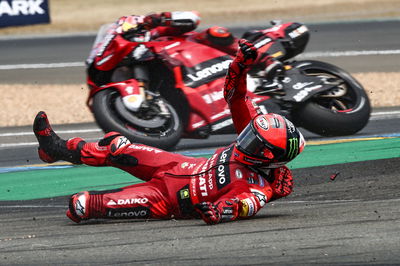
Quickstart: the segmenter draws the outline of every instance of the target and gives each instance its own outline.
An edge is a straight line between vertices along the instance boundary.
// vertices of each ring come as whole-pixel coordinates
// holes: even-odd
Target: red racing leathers
[[[113,166],[121,169],[146,182],[108,191],[91,191],[77,194],[71,198],[72,217],[76,222],[81,219],[98,218],[184,218],[198,217],[198,212],[206,223],[211,224],[254,216],[267,202],[286,196],[292,192],[292,176],[290,170],[285,166],[273,169],[258,169],[247,166],[236,161],[233,154],[234,144],[216,150],[210,158],[197,158],[189,157],[140,144],[127,144],[124,137],[118,137],[116,133],[109,133],[99,143],[85,143],[80,153],[82,163],[94,166]],[[230,66],[224,88],[224,95],[231,109],[234,124],[238,133],[258,114],[258,110],[246,96],[246,60],[238,55]],[[77,138],[67,141],[67,147],[72,150],[82,140]],[[85,203],[78,210],[76,199],[84,195]]]

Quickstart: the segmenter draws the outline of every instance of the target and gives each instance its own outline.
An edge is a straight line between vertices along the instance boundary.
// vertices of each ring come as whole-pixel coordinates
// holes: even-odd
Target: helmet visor
[[[267,159],[275,161],[280,159],[285,153],[285,150],[271,145],[265,141],[260,138],[255,132],[252,127],[252,123],[249,123],[246,127],[240,134],[237,138],[237,146],[241,151],[250,156],[257,157],[264,160]]]

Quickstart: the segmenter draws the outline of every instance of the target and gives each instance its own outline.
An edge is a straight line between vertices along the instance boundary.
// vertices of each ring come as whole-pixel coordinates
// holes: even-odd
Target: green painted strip
[[[384,159],[400,157],[400,137],[394,138],[387,138],[375,140],[371,140],[348,142],[330,144],[306,146],[304,152],[287,165],[291,168],[304,168],[316,166],[320,166],[338,164],[354,162]]]
[[[68,195],[85,190],[100,190],[116,188],[128,185],[143,182],[138,179],[118,169],[107,167],[98,167],[79,166],[63,169],[52,169],[4,173],[0,174],[0,200],[25,200]],[[302,154],[289,164],[289,167],[293,169],[353,162],[383,159],[400,157],[400,138],[385,138],[387,139],[361,141],[307,146]]]
[[[0,174],[0,200],[24,200],[53,197],[58,196],[70,195],[80,191],[89,190],[102,190],[120,187],[142,182],[142,181],[133,176],[118,169],[110,167],[100,167],[80,166],[62,169],[52,169],[29,171],[6,173]]]

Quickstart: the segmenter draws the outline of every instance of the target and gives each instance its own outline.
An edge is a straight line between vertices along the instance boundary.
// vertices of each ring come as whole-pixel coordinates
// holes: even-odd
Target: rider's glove
[[[220,222],[221,222],[222,216],[221,218],[221,213],[218,207],[212,203],[210,202],[202,202],[200,203],[199,203],[194,206],[196,211],[200,214],[201,217],[207,224],[212,225],[216,224]]]
[[[240,40],[239,41],[239,48],[237,52],[236,57],[234,60],[242,66],[247,67],[253,64],[255,61],[257,57],[257,48],[252,45],[254,44],[246,40],[242,39]]]
[[[239,198],[231,198],[229,199],[222,199],[215,204],[210,202],[202,202],[194,206],[196,211],[200,214],[202,219],[208,224],[212,225],[217,223],[230,221],[234,220],[238,217],[239,213]]]
[[[277,198],[284,197],[288,195],[292,192],[293,186],[293,180],[291,171],[285,166],[281,166],[281,167],[273,169],[272,174],[274,178],[274,180],[272,184],[271,183],[271,187],[274,193],[274,197]]]
[[[154,28],[161,25],[161,15],[159,14],[151,14],[146,16],[145,16],[144,20],[144,24],[146,28],[150,28],[148,29]]]
[[[160,26],[169,26],[171,18],[171,13],[169,12],[164,12],[160,14],[153,13],[146,16],[145,16],[144,20],[144,24],[146,28],[151,29]]]

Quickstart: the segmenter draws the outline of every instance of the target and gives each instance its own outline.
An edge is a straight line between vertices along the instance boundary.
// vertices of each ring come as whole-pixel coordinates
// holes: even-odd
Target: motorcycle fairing
[[[211,131],[211,124],[222,117],[217,116],[223,113],[223,117],[230,116],[229,110],[222,94],[222,90],[224,83],[224,78],[220,78],[216,80],[212,81],[208,84],[202,85],[196,88],[189,87],[184,84],[181,72],[181,68],[178,66],[174,68],[174,73],[176,81],[176,87],[182,90],[187,99],[192,112],[190,113],[188,125],[185,131],[191,134],[199,135],[198,137],[208,136]],[[200,132],[198,134],[194,132]]]
[[[205,61],[196,65],[192,67],[183,67],[183,71],[184,81],[185,85],[189,87],[195,88],[225,76],[230,63],[232,62],[232,57],[225,55]]]
[[[232,59],[232,57],[218,50],[202,44],[192,41],[188,41],[188,36],[193,33],[187,33],[186,36],[160,37],[155,40],[140,44],[130,42],[118,36],[100,44],[95,49],[98,55],[100,51],[107,60],[99,63],[103,70],[115,67],[118,62],[131,53],[134,55],[135,50],[140,48],[147,53],[148,49],[152,50],[168,63],[173,70],[176,82],[176,87],[182,90],[186,96],[192,112],[189,118],[189,122],[186,130],[189,134],[196,131],[202,133],[199,135],[207,135],[212,131],[218,131],[223,130],[232,123],[229,119],[230,113],[222,94],[226,71]],[[124,99],[141,96],[126,88],[132,87],[128,84],[114,83],[110,83],[106,85],[99,87],[92,85],[92,89],[89,98],[99,91],[105,89],[112,88],[118,90]],[[124,103],[128,109],[134,111],[138,109],[136,105],[129,108],[129,102],[125,101]],[[99,62],[94,61],[98,66]],[[103,47],[107,47],[105,52]]]
[[[179,65],[181,68],[180,77],[178,79],[182,80],[184,86],[193,88],[195,89],[203,85],[205,85],[215,80],[225,77],[227,69],[232,61],[232,57],[212,48],[193,42],[181,42],[172,49],[165,49],[161,54],[165,60],[169,62],[171,67]]]
[[[117,24],[116,23],[112,23],[110,24],[106,24],[102,25],[98,32],[98,33],[94,42],[88,58],[87,57],[86,64],[90,66],[93,62],[96,56],[101,55],[103,49],[103,53],[108,44],[107,43],[113,40],[115,35],[112,33],[114,33],[116,28],[117,28]],[[100,48],[103,47],[105,48]]]
[[[304,74],[300,70],[296,68],[289,69],[291,70],[286,70],[285,75],[282,80],[283,89],[287,93],[281,98],[285,101],[292,102],[305,102],[310,98],[317,94],[331,89],[335,87],[335,85],[329,84],[324,84],[324,81],[320,78],[316,76],[308,76]]]
[[[120,82],[117,82],[109,83],[105,85],[96,88],[99,88],[93,92],[96,93],[101,90],[109,89],[111,88],[117,90],[121,96],[123,102],[125,107],[131,111],[136,112],[145,99],[145,96],[143,91],[141,91],[137,80],[135,79],[131,79]]]
[[[173,45],[167,46],[161,54],[173,69],[176,87],[184,92],[192,112],[189,117],[189,122],[186,131],[191,133],[198,132],[200,137],[209,134],[212,129],[212,125],[218,121],[230,116],[228,107],[223,97],[223,89],[226,72],[232,59],[231,57],[225,54],[220,51],[198,43],[185,41],[178,41]],[[177,60],[181,64],[176,64]]]
[[[303,24],[294,22],[295,23],[288,23],[276,25],[270,28],[260,31],[262,32],[273,40],[280,39],[287,53],[287,57],[285,59],[293,57],[303,52],[309,40],[310,35],[307,27]]]
[[[182,78],[181,69],[178,65],[174,70],[177,88],[180,88],[186,96],[192,111],[190,114],[188,124],[185,130],[185,136],[204,138],[211,134],[221,133],[229,133],[233,131],[233,124],[228,106],[223,96],[223,89],[225,78],[223,77],[210,82],[208,84],[202,85],[194,89],[184,85]],[[265,102],[270,98],[267,96],[256,95],[252,92],[248,92],[248,96],[256,103]]]
[[[108,71],[114,69],[125,57],[129,55],[136,46],[138,46],[138,43],[129,42],[119,35],[114,35],[109,41],[107,40],[103,43],[101,45],[99,49],[96,57],[93,62],[99,70]]]

